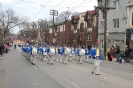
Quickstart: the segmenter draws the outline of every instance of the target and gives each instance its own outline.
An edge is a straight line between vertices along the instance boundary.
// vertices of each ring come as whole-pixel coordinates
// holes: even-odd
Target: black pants
[[[112,61],[111,55],[110,55],[108,51],[108,60],[111,61]]]

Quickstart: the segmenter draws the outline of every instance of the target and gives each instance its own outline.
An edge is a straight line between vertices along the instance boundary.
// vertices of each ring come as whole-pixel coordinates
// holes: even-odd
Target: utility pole
[[[106,59],[107,45],[106,46],[107,34],[106,36],[107,30],[107,12],[111,9],[116,9],[112,7],[108,7],[108,4],[109,0],[102,0],[98,0],[99,5],[100,4],[98,7],[94,7],[98,10],[101,10],[103,12],[104,26],[104,59]],[[104,3],[102,2],[104,1]]]
[[[54,30],[54,26],[55,28],[54,21],[54,16],[59,16],[58,15],[58,11],[56,10],[50,10],[50,15],[52,15],[53,17],[53,32]],[[55,40],[53,37],[53,44]]]

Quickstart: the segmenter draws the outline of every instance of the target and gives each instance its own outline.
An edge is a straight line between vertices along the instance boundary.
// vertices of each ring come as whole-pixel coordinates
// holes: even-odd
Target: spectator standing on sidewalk
[[[120,62],[119,61],[120,55],[119,57],[120,51],[119,46],[117,46],[116,51],[116,62]]]
[[[3,46],[4,45],[0,44],[0,57],[3,55]],[[1,60],[2,59],[0,59],[0,60]]]
[[[130,53],[129,48],[127,46],[125,53],[125,59],[126,63],[129,63],[129,59]]]
[[[112,48],[110,48],[109,55],[109,61],[113,61],[112,60],[114,56],[114,52]]]
[[[108,57],[109,62],[110,60],[110,46],[108,46],[107,51]]]

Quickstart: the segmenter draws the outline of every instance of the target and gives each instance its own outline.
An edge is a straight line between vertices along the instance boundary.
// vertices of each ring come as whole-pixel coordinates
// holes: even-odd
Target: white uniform
[[[85,50],[84,49],[80,49],[79,52],[79,58],[78,63],[81,64],[82,64],[82,60],[85,55]]]
[[[38,49],[34,48],[32,50],[32,56],[30,62],[31,60],[31,63],[35,65],[35,62],[37,54],[37,50]]]
[[[64,54],[65,53],[63,60],[63,63],[66,64],[67,64],[68,59],[71,52],[71,49],[67,47],[66,46],[65,50]]]
[[[55,49],[54,48],[50,48],[50,51],[48,60],[48,64],[51,63],[49,64],[53,64],[53,58],[55,54]]]

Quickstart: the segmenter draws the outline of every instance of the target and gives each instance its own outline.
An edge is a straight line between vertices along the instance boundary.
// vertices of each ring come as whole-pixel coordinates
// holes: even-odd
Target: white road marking
[[[37,69],[33,64],[32,66],[37,70]]]
[[[62,76],[60,75],[62,74],[58,74],[53,71],[49,69],[48,70],[54,73],[62,79],[71,84],[76,88],[79,88],[77,85],[68,80]],[[47,68],[46,67],[46,69],[47,69]]]
[[[38,83],[33,83],[33,85],[38,85]]]
[[[61,78],[74,86],[76,87],[74,88],[79,88],[77,85],[71,82],[60,75],[60,79]]]

